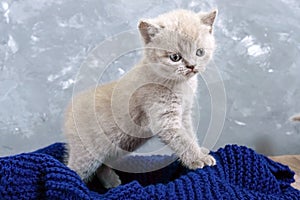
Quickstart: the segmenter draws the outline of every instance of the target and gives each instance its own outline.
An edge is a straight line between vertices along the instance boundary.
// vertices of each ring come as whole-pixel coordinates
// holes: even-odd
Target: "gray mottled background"
[[[59,141],[64,141],[61,129],[62,119],[64,108],[71,97],[76,74],[81,64],[92,50],[107,37],[136,27],[140,18],[154,17],[164,12],[178,8],[190,9],[196,11],[208,11],[212,8],[219,8],[219,15],[215,28],[215,33],[218,45],[214,60],[220,71],[225,85],[227,100],[227,113],[224,128],[215,149],[228,143],[235,143],[251,147],[262,153],[269,154],[277,154],[300,153],[300,124],[290,122],[288,118],[300,110],[300,3],[296,0],[274,0],[270,1],[250,0],[226,0],[218,1],[204,0],[200,1],[170,0],[114,0],[110,1],[98,0],[84,0],[80,1],[66,0],[0,0],[0,156],[8,155],[31,150]],[[206,129],[210,118],[210,97],[205,85],[201,80],[198,100],[201,114],[199,134]],[[110,80],[118,77],[129,68],[126,64],[136,62],[136,57],[128,56],[112,64],[112,68],[117,69],[118,73],[111,71],[106,73],[104,79]]]

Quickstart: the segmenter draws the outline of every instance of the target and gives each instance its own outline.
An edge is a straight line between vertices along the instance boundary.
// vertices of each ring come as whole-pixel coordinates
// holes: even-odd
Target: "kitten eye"
[[[174,54],[173,54],[169,56],[170,58],[173,62],[177,62],[181,60],[182,58],[180,54],[176,53]]]
[[[199,48],[198,50],[197,48],[196,55],[200,57],[201,57],[205,55],[205,50],[203,48]]]

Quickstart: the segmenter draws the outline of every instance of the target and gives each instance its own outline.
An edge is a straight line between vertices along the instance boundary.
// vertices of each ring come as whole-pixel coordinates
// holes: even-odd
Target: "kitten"
[[[209,150],[198,146],[196,135],[193,129],[191,116],[193,100],[193,96],[197,89],[197,79],[196,74],[203,70],[211,58],[215,47],[215,42],[212,32],[217,10],[209,13],[196,13],[185,10],[176,10],[159,16],[153,19],[139,21],[138,27],[145,46],[144,55],[141,61],[119,80],[83,92],[74,97],[66,110],[64,126],[64,133],[68,140],[68,147],[69,153],[68,166],[79,174],[84,181],[88,181],[92,174],[96,172],[98,178],[106,188],[116,187],[121,183],[116,173],[103,163],[107,163],[135,150],[150,138],[156,135],[174,151],[184,165],[191,169],[201,168],[217,164],[215,159],[209,154]]]

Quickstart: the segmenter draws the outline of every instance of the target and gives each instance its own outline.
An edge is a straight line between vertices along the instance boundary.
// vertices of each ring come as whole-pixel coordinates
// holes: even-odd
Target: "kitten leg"
[[[91,177],[99,167],[101,164],[101,162],[93,157],[88,153],[84,153],[85,151],[83,150],[78,154],[71,150],[69,153],[68,167],[73,170],[80,176],[83,181],[88,182]]]
[[[193,140],[195,140],[198,144],[198,139],[193,128],[192,117],[191,119],[192,114],[189,108],[187,108],[183,114],[182,118],[183,118],[182,122],[186,133],[190,136],[191,136]],[[210,150],[204,147],[199,147],[201,148],[201,152],[204,154],[208,155],[210,151]]]
[[[165,130],[159,133],[158,134],[162,141],[166,144],[177,154],[184,165],[191,169],[203,168],[205,166],[211,166],[216,164],[216,160],[210,155],[208,153],[209,151],[205,149],[199,147],[197,143],[191,139],[191,138],[184,134],[184,131],[179,129],[168,129],[170,130]]]
[[[190,110],[189,111],[185,111],[183,112],[182,121],[183,126],[188,135],[192,137],[193,139],[197,141],[197,137],[194,131],[193,126],[191,114],[192,116],[192,114]]]
[[[180,159],[184,165],[191,169],[202,168],[207,165],[209,166],[217,164],[215,160],[212,156],[207,154],[209,152],[204,149],[202,150],[199,146],[196,140],[188,134],[187,134],[182,126],[181,112],[181,108],[180,103],[174,103],[168,107],[164,104],[158,105],[154,105],[156,106],[151,113],[153,119],[151,119],[151,129],[157,133],[158,137],[174,151]]]
[[[119,186],[121,183],[121,181],[119,177],[115,172],[114,170],[109,167],[105,165],[103,165],[99,167],[96,172],[98,179],[105,188],[110,189],[108,188],[113,188]]]

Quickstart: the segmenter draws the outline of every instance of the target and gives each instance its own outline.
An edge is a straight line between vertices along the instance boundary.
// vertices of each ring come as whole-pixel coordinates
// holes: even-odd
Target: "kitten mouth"
[[[187,76],[196,74],[200,71],[196,70],[191,70],[186,73]]]

